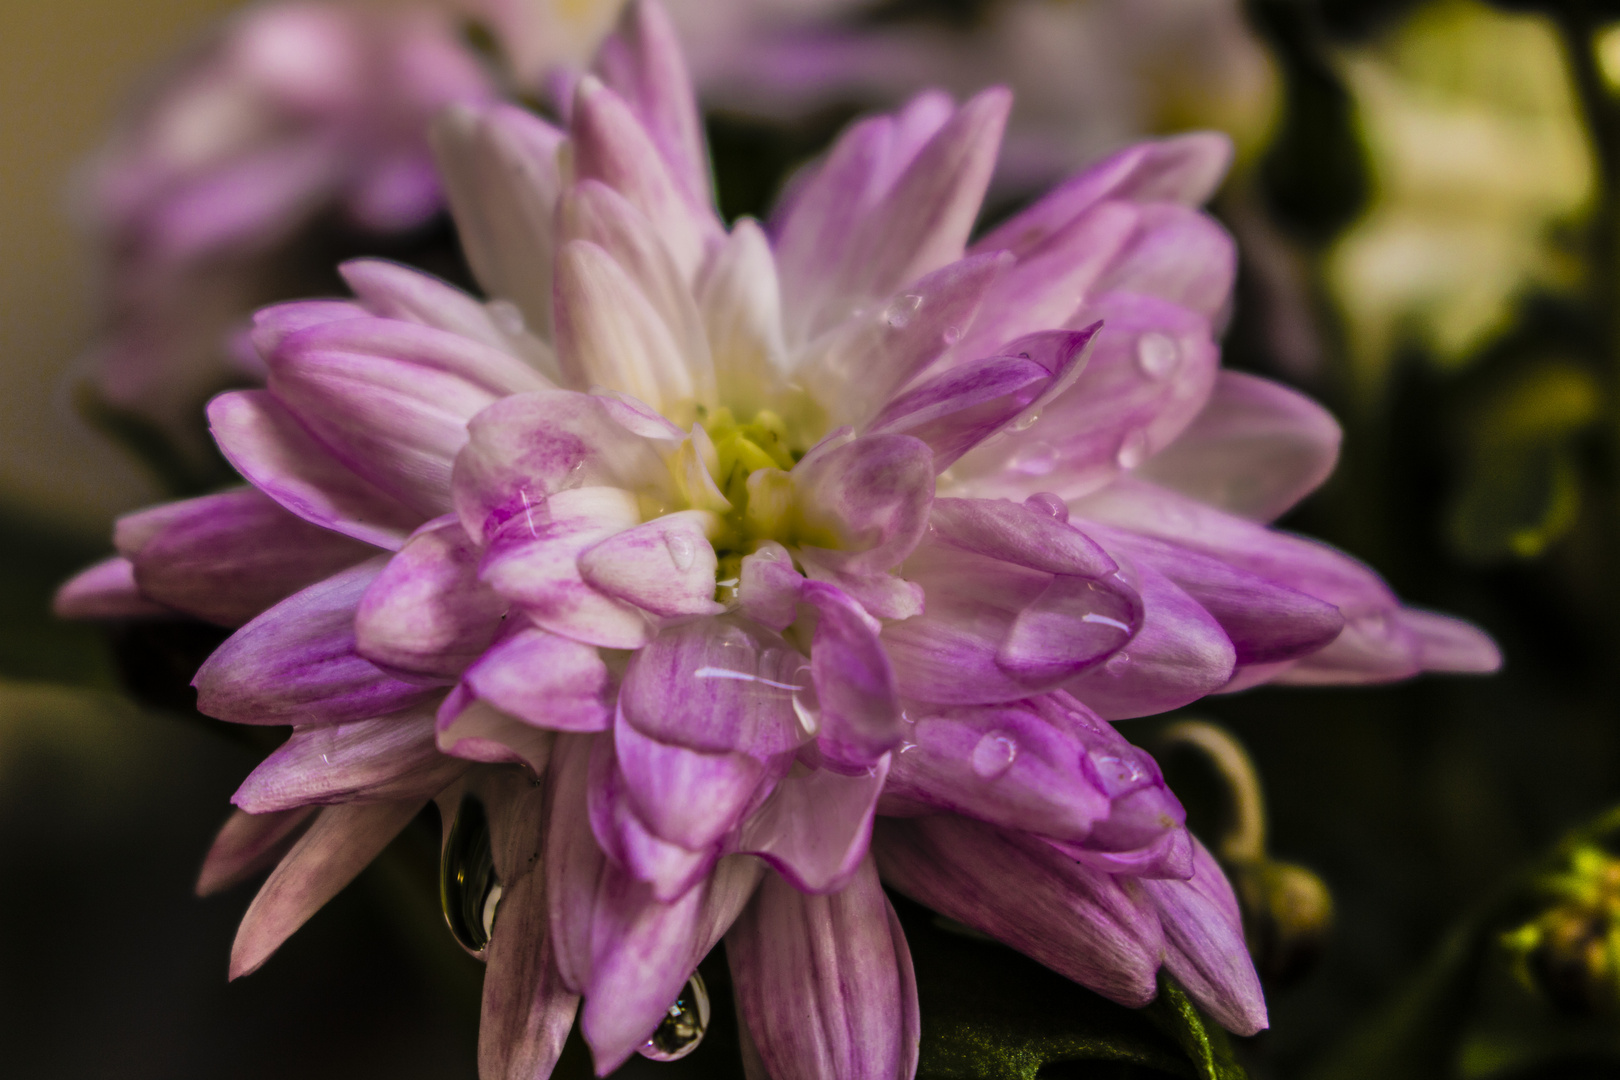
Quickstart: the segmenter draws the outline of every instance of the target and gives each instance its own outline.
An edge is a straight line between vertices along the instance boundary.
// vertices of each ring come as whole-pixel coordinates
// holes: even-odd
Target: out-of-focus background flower
[[[1020,95],[991,210],[1002,214],[1056,178],[1141,135],[1215,126],[1233,135],[1239,160],[1214,209],[1240,239],[1244,261],[1226,363],[1292,381],[1331,405],[1347,431],[1337,477],[1286,522],[1370,560],[1405,597],[1475,619],[1503,643],[1507,669],[1491,681],[1442,680],[1360,691],[1268,689],[1204,702],[1191,713],[1223,723],[1251,750],[1269,798],[1272,854],[1313,868],[1332,891],[1338,916],[1313,969],[1269,988],[1273,1029],[1240,1049],[1256,1077],[1620,1077],[1612,826],[1554,844],[1620,800],[1620,6],[1591,2],[1499,3],[1457,0],[670,0],[704,94],[724,211],[759,214],[848,117],[938,83],[958,94],[1003,81]],[[366,180],[411,157],[409,133],[319,186],[260,248],[279,261],[186,263],[143,372],[174,392],[119,397],[107,350],[130,327],[120,268],[142,286],[153,272],[93,209],[115,128],[130,137],[178,85],[221,110],[243,104],[199,75],[245,9],[226,0],[12,0],[0,6],[0,669],[0,1058],[8,1075],[40,1077],[472,1076],[478,972],[439,934],[418,870],[434,856],[405,842],[250,979],[226,985],[228,947],[248,892],[194,900],[192,874],[255,750],[190,712],[179,675],[210,643],[183,625],[141,638],[52,621],[47,602],[58,581],[105,550],[116,513],[222,480],[193,408],[209,391],[254,375],[230,364],[233,319],[278,296],[337,290],[322,261],[369,251],[461,273],[429,188],[367,188],[420,195],[409,214],[342,214]],[[616,5],[585,0],[471,0],[437,7],[455,75],[443,96],[503,92],[542,105],[559,84],[549,65],[584,55]],[[697,1054],[679,1066],[631,1065],[651,1075],[729,1075],[729,1058]],[[1183,793],[1198,818],[1200,775],[1182,763]],[[1150,747],[1164,720],[1127,724],[1126,735]]]

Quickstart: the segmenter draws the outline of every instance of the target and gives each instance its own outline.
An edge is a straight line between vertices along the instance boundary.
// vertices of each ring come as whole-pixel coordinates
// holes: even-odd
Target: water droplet
[[[683,572],[692,568],[696,558],[696,545],[692,537],[685,533],[672,530],[664,534],[665,543],[676,569]]]
[[[1069,520],[1070,512],[1066,503],[1056,494],[1049,492],[1039,492],[1032,495],[1025,500],[1025,506],[1033,510],[1050,516],[1061,523],[1065,523]]]
[[[455,939],[472,953],[482,952],[490,942],[502,889],[494,869],[488,823],[483,804],[469,794],[463,798],[447,837],[441,859],[440,876],[440,900],[447,923]]]
[[[1122,651],[1109,658],[1104,665],[1104,669],[1109,675],[1117,678],[1123,676],[1130,667],[1130,659],[1126,653]]]
[[[1122,794],[1129,788],[1148,777],[1148,772],[1133,758],[1110,755],[1100,755],[1093,759],[1106,793],[1111,797],[1117,797]]]
[[[896,329],[902,329],[908,325],[923,302],[923,298],[916,294],[905,294],[892,301],[884,310],[882,316],[884,322]]]
[[[1017,743],[1003,732],[993,732],[981,737],[971,755],[971,765],[976,775],[985,780],[993,779],[1005,773],[1015,761],[1018,751]]]
[[[804,667],[798,674],[792,698],[792,703],[796,717],[806,737],[814,737],[820,729],[820,704],[809,667]]]
[[[526,330],[525,319],[520,309],[509,300],[499,299],[487,303],[487,310],[492,320],[501,331],[512,336],[523,335]]]
[[[1056,449],[1047,442],[1035,442],[1023,449],[1010,460],[1009,467],[1013,470],[1026,476],[1046,476],[1053,472],[1057,464],[1058,456]]]
[[[960,327],[952,325],[946,327],[943,333],[943,341],[948,346],[952,346],[956,344],[961,340],[963,333]]]
[[[1037,411],[1032,411],[1020,415],[1007,425],[1007,430],[1016,433],[1026,431],[1039,421],[1041,414]]]
[[[668,1062],[681,1059],[696,1049],[703,1039],[710,1016],[710,1003],[705,983],[700,973],[694,971],[681,993],[669,1007],[664,1017],[649,1039],[639,1050],[640,1055],[655,1061]]]
[[[1122,440],[1116,455],[1116,461],[1121,469],[1134,469],[1145,461],[1149,454],[1150,448],[1148,437],[1144,430],[1139,429],[1126,435]]]
[[[1174,340],[1162,332],[1151,331],[1139,337],[1137,345],[1137,363],[1144,375],[1155,380],[1166,378],[1178,367],[1181,359],[1179,348]]]

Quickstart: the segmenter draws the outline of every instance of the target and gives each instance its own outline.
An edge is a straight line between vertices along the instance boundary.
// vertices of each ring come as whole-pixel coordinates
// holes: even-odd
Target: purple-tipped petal
[[[435,744],[433,709],[423,708],[368,720],[296,729],[286,742],[262,762],[232,796],[232,803],[250,813],[268,813],[308,805],[429,799],[466,769],[466,763],[440,755]]]
[[[706,243],[720,234],[719,222],[710,208],[690,197],[649,134],[626,101],[591,75],[579,80],[569,129],[577,180],[598,179],[621,194],[658,226],[680,270],[690,281],[701,264]]]
[[[1033,361],[1012,357],[994,357],[953,369],[891,401],[867,429],[870,434],[896,433],[915,437],[927,444],[932,452],[936,473],[948,469],[958,458],[1010,422],[1038,399],[1052,380],[1051,374]]]
[[[468,426],[469,442],[455,462],[453,486],[456,510],[469,535],[482,542],[508,520],[519,514],[538,520],[545,498],[567,487],[603,485],[641,489],[668,472],[650,440],[627,429],[614,415],[621,403],[599,396],[559,390],[512,396],[501,400],[475,417]]]
[[[642,611],[594,589],[582,579],[577,561],[584,550],[614,534],[638,524],[639,512],[634,496],[619,488],[583,487],[558,492],[526,514],[509,519],[495,536],[491,537],[479,571],[480,579],[521,609],[541,628],[585,643],[610,648],[638,648],[650,638],[652,630]]]
[[[258,310],[253,314],[250,341],[262,360],[272,355],[286,338],[311,327],[352,319],[370,319],[377,313],[360,304],[349,301],[304,300],[278,304]]]
[[[1155,297],[1181,305],[1213,320],[1222,315],[1230,300],[1237,262],[1235,241],[1215,219],[1195,209],[1163,203],[1141,207],[1140,231],[1097,286],[1100,291],[1112,291]]]
[[[806,582],[802,592],[803,602],[815,608],[818,616],[811,649],[811,675],[817,701],[815,717],[818,748],[823,758],[839,771],[855,774],[869,769],[900,742],[903,732],[894,674],[879,638],[880,625],[843,591],[821,582]]]
[[[762,857],[799,891],[825,894],[843,889],[866,856],[878,798],[889,774],[892,755],[885,755],[869,770],[848,777],[826,769],[795,770],[778,783],[765,803],[743,825],[736,846],[738,851]]]
[[[463,686],[477,698],[536,727],[562,731],[604,731],[611,725],[613,681],[596,648],[527,625],[497,644],[463,674]]]
[[[415,817],[427,800],[326,806],[264,883],[244,916],[232,948],[229,978],[234,979],[255,971],[296,930],[355,877]]]
[[[430,134],[463,249],[475,276],[488,293],[514,302],[536,334],[549,339],[551,326],[552,252],[555,244],[553,212],[562,184],[556,156],[564,134],[523,108],[503,103],[480,111],[468,106],[453,106],[437,120]]]
[[[613,731],[614,748],[624,780],[625,795],[638,818],[655,836],[695,852],[713,845],[740,822],[769,776],[765,763],[749,754],[735,751],[702,751],[663,742],[637,731],[621,714]]]
[[[473,297],[433,276],[404,265],[378,258],[362,258],[340,263],[339,271],[345,282],[373,315],[435,328],[504,352],[511,348],[510,338],[496,323],[486,307]],[[531,370],[526,377],[514,372],[506,377],[526,378],[530,383],[538,374]],[[495,361],[504,374],[507,362]]]
[[[53,597],[52,610],[57,618],[86,620],[174,616],[177,612],[143,596],[137,586],[133,564],[123,556],[115,556],[83,570],[61,586]]]
[[[239,391],[223,394],[211,401],[207,410],[211,431],[223,454],[243,477],[299,518],[355,539],[390,550],[400,548],[408,534],[428,516],[412,509],[350,469],[319,443],[277,397],[268,391]]]
[[[1325,409],[1300,393],[1275,382],[1239,372],[1222,371],[1204,411],[1171,444],[1146,462],[1139,472],[1143,478],[1235,514],[1262,522],[1274,520],[1325,481],[1336,464],[1341,438],[1339,425]]]
[[[482,654],[494,638],[508,607],[505,600],[477,579],[480,553],[453,515],[418,531],[373,581],[359,603],[354,622],[358,653],[384,669],[437,679],[453,679]]]
[[[1067,689],[1106,719],[1121,719],[1151,715],[1184,706],[1224,687],[1232,675],[1237,655],[1231,640],[1214,616],[1151,565],[1135,567],[1143,614],[1140,629],[1128,643],[1101,665],[1064,683]]]
[[[780,633],[797,618],[797,608],[806,579],[794,569],[790,554],[776,541],[764,541],[756,551],[742,559],[737,586],[738,610],[752,620]]]
[[[236,809],[217,835],[204,861],[195,889],[198,897],[207,897],[235,885],[278,862],[297,839],[301,828],[319,808],[315,806],[305,806],[288,810],[263,814],[252,814]]]
[[[1072,178],[974,243],[974,251],[1007,250],[1023,257],[1104,198],[1142,203],[1169,201],[1188,206],[1199,206],[1213,194],[1230,165],[1233,149],[1229,137],[1217,132],[1198,132],[1135,144]]]
[[[316,724],[361,720],[392,713],[441,693],[443,689],[394,679],[357,654],[353,616],[361,598],[387,560],[381,556],[295,594],[241,628],[209,657],[192,681],[198,692],[198,708],[206,715],[233,722],[256,724]]]
[[[838,566],[845,572],[878,573],[894,567],[910,553],[926,531],[934,487],[932,455],[925,443],[906,435],[867,435],[824,451],[811,451],[791,472],[803,519],[803,545],[836,550]]]
[[[720,855],[720,844],[707,843],[691,848],[657,835],[639,814],[627,791],[630,782],[620,769],[614,739],[596,739],[592,745],[588,807],[592,832],[609,859],[652,887],[654,897],[661,902],[671,902],[681,897],[709,873]]]
[[[1239,664],[1267,663],[1298,658],[1319,650],[1339,636],[1345,621],[1338,609],[1331,604],[1179,545],[1104,527],[1092,526],[1093,535],[1136,562],[1159,570],[1215,618],[1231,641]]]
[[[594,588],[656,615],[669,617],[718,614],[725,609],[713,599],[717,558],[707,536],[719,526],[712,513],[691,509],[666,515],[609,537],[581,553],[578,565],[582,579]]]
[[[1495,643],[1485,632],[1465,621],[1436,613],[1410,608],[1402,608],[1397,616],[1417,640],[1422,668],[1427,671],[1476,674],[1494,673],[1502,666],[1502,655]]]
[[[806,896],[775,875],[766,878],[725,938],[740,1017],[769,1076],[777,1080],[819,1080],[828,1076],[861,1080],[907,1080],[914,1071],[920,1032],[910,952],[870,860],[865,860],[848,887],[831,896]]]
[[[643,127],[689,201],[696,206],[705,206],[710,197],[708,156],[694,90],[675,31],[662,5],[637,1],[626,7],[614,34],[601,44],[594,66],[606,85],[618,93]]]
[[[166,606],[221,625],[238,627],[293,593],[376,554],[376,548],[313,525],[293,515],[256,489],[245,489],[168,504],[126,516],[118,521],[114,538],[121,552],[134,563],[134,579],[143,595]]]
[[[1087,749],[1066,726],[1053,724],[1033,709],[1016,704],[996,707],[921,707],[895,759],[884,794],[974,818],[1007,828],[1060,839],[1084,840],[1096,822],[1109,814],[1110,800],[1086,768]]]
[[[961,818],[940,815],[918,818],[880,820],[874,834],[873,853],[885,883],[939,913],[991,935],[1059,973],[1121,1004],[1139,1008],[1153,999],[1157,991],[1155,975],[1164,945],[1158,919],[1112,876],[1081,866],[1043,841]]]
[[[1240,912],[1231,887],[1210,853],[1194,839],[1194,872],[1190,881],[1143,880],[1141,886],[1157,910],[1165,938],[1165,966],[1200,1006],[1224,1027],[1240,1035],[1251,1036],[1269,1026],[1261,985],[1244,942]]]

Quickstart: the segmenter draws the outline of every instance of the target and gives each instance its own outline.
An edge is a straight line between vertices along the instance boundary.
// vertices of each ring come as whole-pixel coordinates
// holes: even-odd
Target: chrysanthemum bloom
[[[313,225],[376,239],[410,233],[443,210],[443,196],[424,133],[430,119],[452,101],[492,101],[496,87],[476,56],[461,41],[443,4],[397,7],[296,0],[256,7],[222,27],[213,40],[177,66],[138,104],[91,164],[84,194],[85,212],[104,258],[109,332],[92,357],[98,388],[108,404],[158,424],[183,439],[200,404],[221,386],[260,372],[233,370],[226,338],[258,305],[307,291],[333,246],[310,238]]]
[[[853,127],[799,186],[768,229],[715,216],[693,94],[660,9],[636,4],[575,95],[566,133],[512,107],[455,111],[437,131],[441,168],[486,304],[398,265],[361,261],[343,267],[356,299],[283,305],[260,314],[254,339],[270,371],[268,389],[220,396],[209,413],[221,449],[252,486],[124,518],[115,558],[65,587],[58,604],[68,614],[182,612],[240,628],[197,673],[200,709],[227,721],[294,726],[292,737],[247,780],[203,874],[207,891],[284,854],[242,923],[232,973],[251,971],[435,796],[451,821],[485,815],[491,866],[454,919],[488,959],[480,1066],[486,1076],[545,1075],[575,1014],[603,1072],[644,1048],[708,950],[724,936],[750,1053],[772,1077],[910,1077],[919,1027],[909,956],[879,880],[1119,1001],[1146,1004],[1161,965],[1233,1031],[1258,1031],[1266,1018],[1229,885],[1193,837],[1154,764],[1107,723],[1267,680],[1373,682],[1430,668],[1491,669],[1496,650],[1472,627],[1402,608],[1376,576],[1341,553],[1264,526],[1330,470],[1338,433],[1323,411],[1282,386],[1220,372],[1211,330],[1229,300],[1233,251],[1221,228],[1195,209],[1225,168],[1226,141],[1199,135],[1126,150],[967,248],[1010,101],[993,89],[958,107],[937,93]]]

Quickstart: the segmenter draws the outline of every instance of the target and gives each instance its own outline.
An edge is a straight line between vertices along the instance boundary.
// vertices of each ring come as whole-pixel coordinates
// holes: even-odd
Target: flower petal
[[[659,616],[712,615],[725,610],[714,598],[717,558],[707,536],[718,528],[718,522],[709,511],[689,510],[665,515],[608,537],[581,553],[578,565],[582,579],[596,589]]]
[[[286,406],[269,391],[236,391],[217,396],[207,407],[210,428],[223,454],[243,477],[295,515],[311,523],[384,549],[397,549],[425,516],[352,471],[314,438]]]
[[[206,715],[233,722],[256,724],[313,724],[361,720],[392,713],[442,692],[440,688],[393,679],[356,653],[353,615],[362,595],[382,569],[387,557],[379,557],[303,590],[254,619],[221,645],[202,666],[192,683],[198,689],[198,708]]]
[[[133,562],[135,580],[142,594],[171,608],[226,626],[239,626],[293,593],[375,554],[375,548],[299,519],[257,490],[246,488],[160,506],[120,518],[114,536],[120,551]]]
[[[929,521],[937,540],[956,548],[1052,574],[1102,578],[1113,574],[1119,567],[1098,544],[1082,532],[1038,510],[1004,500],[939,498],[933,502]]]
[[[848,888],[829,896],[806,896],[777,876],[768,875],[725,938],[740,1018],[749,1031],[763,1065],[773,1080],[818,1080],[827,1076],[860,1080],[898,1080],[909,1075],[920,1036],[909,950],[870,860],[864,860]]]
[[[84,620],[175,616],[176,612],[143,596],[136,584],[133,563],[121,556],[115,556],[83,570],[58,588],[52,603],[53,614],[59,618]]]
[[[932,455],[925,443],[906,435],[867,435],[828,449],[811,450],[794,468],[791,474],[805,531],[805,546],[835,549],[839,567],[847,572],[883,572],[897,565],[912,551],[926,530],[934,486]]]
[[[740,823],[763,783],[769,782],[766,764],[749,754],[735,751],[701,751],[660,741],[638,731],[621,712],[613,732],[614,749],[624,778],[625,794],[639,819],[655,836],[695,852],[713,845]]]
[[[1235,896],[1219,866],[1202,844],[1194,840],[1194,875],[1189,881],[1143,880],[1141,886],[1157,908],[1165,939],[1165,966],[1201,1007],[1226,1028],[1242,1036],[1254,1035],[1269,1025],[1261,986],[1244,940],[1241,918]]]
[[[354,722],[295,729],[286,742],[263,761],[232,796],[232,803],[250,813],[269,813],[306,805],[390,801],[432,797],[466,770],[466,763],[440,754],[435,746],[433,708],[418,708],[398,714]]]
[[[1264,522],[1276,519],[1326,480],[1337,461],[1342,432],[1333,417],[1316,402],[1283,385],[1239,372],[1221,371],[1205,410],[1172,443],[1147,461],[1138,472],[1145,479],[1240,516]]]
[[[1180,205],[1162,203],[1142,206],[1139,232],[1099,284],[1097,289],[1151,296],[1176,303],[1213,320],[1222,315],[1229,304],[1236,271],[1236,246],[1230,234],[1210,215]]]
[[[723,402],[738,416],[751,416],[769,405],[777,378],[788,366],[782,327],[782,299],[775,261],[767,237],[757,223],[747,218],[738,221],[723,244],[711,254],[696,294],[712,356],[715,382],[724,392]]]
[[[325,807],[264,883],[244,916],[232,948],[229,978],[234,979],[255,971],[296,930],[355,877],[416,816],[427,800],[400,801]]]
[[[877,801],[890,770],[891,755],[885,755],[869,770],[849,777],[823,768],[802,772],[797,768],[778,783],[770,796],[744,824],[736,844],[737,851],[759,856],[801,892],[830,893],[843,889],[857,871],[867,853]]]
[[[435,743],[441,753],[465,760],[493,764],[522,764],[537,776],[544,772],[554,742],[554,733],[534,726],[474,697],[460,685],[448,694],[438,711],[435,726]]]
[[[296,840],[302,827],[319,808],[311,805],[278,812],[255,815],[236,809],[217,835],[206,856],[196,886],[196,895],[206,897],[227,889],[279,861]]]
[[[859,773],[870,769],[901,741],[903,732],[894,674],[878,636],[879,624],[841,590],[821,582],[807,582],[802,589],[803,602],[815,608],[818,615],[811,648],[811,673],[816,699],[817,746],[823,758],[841,773]]]
[[[939,913],[991,935],[1068,978],[1122,1004],[1138,1008],[1153,1000],[1163,939],[1156,914],[1133,898],[1113,876],[1079,865],[1044,842],[961,818],[940,815],[909,819],[881,819],[875,831],[872,851],[885,883]]]
[[[534,726],[561,731],[601,731],[611,726],[613,682],[596,648],[525,625],[490,649],[463,675],[463,686],[477,698]]]

